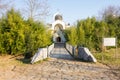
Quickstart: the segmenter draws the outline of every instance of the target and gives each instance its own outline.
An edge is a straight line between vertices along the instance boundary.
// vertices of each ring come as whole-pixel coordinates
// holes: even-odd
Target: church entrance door
[[[57,37],[56,41],[59,42],[61,42],[61,38],[59,37]]]

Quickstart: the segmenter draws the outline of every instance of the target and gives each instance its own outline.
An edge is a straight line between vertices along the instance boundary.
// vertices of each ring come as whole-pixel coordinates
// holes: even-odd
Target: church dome
[[[62,15],[58,14],[55,16],[55,20],[62,20],[62,18],[63,20]]]

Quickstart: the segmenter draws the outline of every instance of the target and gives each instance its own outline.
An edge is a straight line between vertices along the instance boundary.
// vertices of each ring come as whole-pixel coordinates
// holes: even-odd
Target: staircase
[[[51,52],[50,57],[53,58],[62,59],[73,60],[73,58],[66,49],[65,47],[65,43],[55,43],[54,46],[54,48]]]
[[[54,44],[54,48],[65,48],[65,43],[59,42],[55,43]]]

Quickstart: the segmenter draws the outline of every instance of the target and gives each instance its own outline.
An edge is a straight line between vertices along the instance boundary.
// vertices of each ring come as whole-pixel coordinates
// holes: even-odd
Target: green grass
[[[98,62],[105,64],[113,68],[115,68],[120,69],[120,49],[117,49],[117,53],[116,53],[114,48],[112,49],[110,49],[106,51],[99,53],[95,53],[93,54],[96,58]]]

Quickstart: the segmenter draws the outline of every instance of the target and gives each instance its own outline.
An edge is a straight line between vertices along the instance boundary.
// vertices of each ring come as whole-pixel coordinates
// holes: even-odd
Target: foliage
[[[120,21],[119,17],[111,18],[110,19],[108,18],[111,21],[107,22],[103,20],[99,21],[95,19],[97,18],[93,17],[92,18],[88,18],[84,20],[77,21],[77,25],[74,25],[77,27],[73,27],[69,28],[67,32],[69,33],[66,33],[68,38],[68,42],[73,45],[83,46],[88,47],[88,48],[93,50],[102,51],[102,39],[105,37],[117,37],[118,45],[119,47],[120,45],[120,39],[119,34],[120,36],[120,30],[119,25],[120,27]]]
[[[102,14],[102,18],[101,20],[97,20],[95,17],[89,18],[89,17],[86,19],[77,21],[77,25],[73,25],[76,27],[72,28],[69,28],[66,33],[67,35],[68,42],[73,45],[84,46],[89,48],[90,49],[98,51],[102,51],[102,41],[104,37],[116,37],[117,39],[117,46],[120,47],[120,35],[119,37],[120,33],[120,10],[119,12],[120,7],[108,6],[110,7],[108,7],[104,10],[103,10]]]
[[[29,27],[29,29],[26,33],[26,40],[25,38],[26,46],[27,48],[25,49],[27,49],[26,52],[30,52],[35,53],[36,50],[41,47],[45,47],[51,44],[51,36],[49,31],[45,28],[43,24],[39,22],[35,22],[31,19],[30,19],[27,21],[26,22]]]
[[[75,27],[71,27],[71,28],[66,29],[66,31],[65,31],[68,42],[70,44],[74,46],[76,45],[77,41],[77,35],[76,28]]]
[[[85,44],[85,31],[84,31],[81,23],[78,23],[76,30],[77,34],[77,45],[80,46],[84,46]]]
[[[0,23],[2,24],[1,27],[1,39],[2,39],[1,43],[2,41],[1,46],[2,50],[0,50],[1,53],[6,53],[13,54],[20,53],[25,51],[24,44],[25,46],[24,42],[25,44],[24,40],[24,36],[25,38],[24,33],[25,26],[23,20],[24,19],[22,19],[20,14],[18,13],[20,12],[15,12],[14,9],[11,9],[11,10],[7,12],[7,15],[2,19],[4,20]]]
[[[42,22],[37,22],[31,19],[30,19],[26,21],[22,18],[19,12],[14,10],[15,9],[11,9],[11,10],[7,12],[6,16],[3,16],[3,18],[1,18],[0,23],[0,54],[22,54],[27,52],[27,53],[29,52],[34,53],[39,47],[43,47],[47,46],[51,44],[51,36],[48,30],[43,26],[46,26],[41,23]]]
[[[112,49],[110,49],[106,51],[102,52],[93,53],[93,54],[96,58],[98,61],[99,62],[103,63],[111,67],[119,69],[118,68],[120,69],[120,57],[119,59],[120,55],[119,52],[120,54],[120,50],[118,47],[117,52],[116,54],[115,49],[115,48]]]

